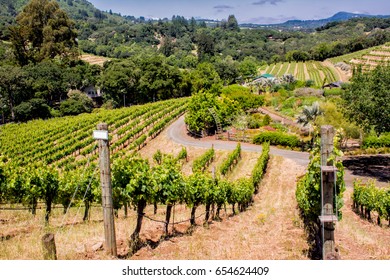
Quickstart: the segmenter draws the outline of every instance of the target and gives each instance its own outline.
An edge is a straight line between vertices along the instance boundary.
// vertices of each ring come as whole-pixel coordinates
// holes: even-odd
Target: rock
[[[99,242],[95,244],[91,247],[93,251],[98,251],[103,250],[103,242]]]

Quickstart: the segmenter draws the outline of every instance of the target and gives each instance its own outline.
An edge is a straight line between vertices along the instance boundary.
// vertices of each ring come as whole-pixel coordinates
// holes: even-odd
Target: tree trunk
[[[126,202],[124,205],[124,213],[126,219],[128,216],[128,205]]]
[[[216,216],[215,215],[215,220],[219,221],[223,220],[220,218],[220,211],[222,207],[222,205],[217,205]]]
[[[31,206],[31,210],[32,214],[33,215],[35,216],[36,215],[37,205],[37,200],[34,198],[33,198]]]
[[[166,208],[166,212],[165,229],[165,235],[168,236],[169,232],[169,223],[171,215],[172,207],[174,207],[170,204],[168,204]]]
[[[232,204],[232,212],[234,216],[235,214],[235,204]]]
[[[16,120],[15,119],[14,108],[13,99],[11,98],[9,98],[9,105],[11,116],[12,121]]]
[[[207,224],[210,216],[210,206],[212,206],[208,203],[207,205],[206,203],[206,210],[204,224]]]
[[[137,204],[137,222],[136,227],[134,231],[131,236],[129,244],[129,254],[132,255],[141,248],[141,243],[139,237],[140,230],[141,230],[144,213],[144,210],[146,206],[146,201],[142,200],[140,200]]]
[[[191,226],[195,226],[196,224],[196,219],[195,215],[197,207],[198,206],[193,206],[191,212],[191,216],[190,220]]]
[[[213,220],[215,217],[215,203],[213,203],[211,209],[211,216]]]
[[[377,221],[378,225],[381,225],[381,218],[378,214]]]
[[[154,215],[158,214],[157,213],[158,207],[156,201],[154,204]]]
[[[90,205],[89,201],[85,201],[84,203],[85,205],[85,209],[84,214],[83,221],[85,221],[89,220],[89,213]]]
[[[51,213],[52,207],[52,200],[50,199],[49,198],[46,202],[46,206],[45,221],[48,225],[49,222],[49,218]]]

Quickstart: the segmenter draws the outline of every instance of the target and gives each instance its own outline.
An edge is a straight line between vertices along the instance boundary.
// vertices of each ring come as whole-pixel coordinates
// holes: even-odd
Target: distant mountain
[[[390,18],[390,15],[375,15],[361,14],[345,12],[339,12],[331,17],[323,19],[315,20],[290,20],[283,23],[277,24],[240,24],[240,27],[253,28],[269,28],[290,29],[301,30],[315,29],[323,26],[329,23],[334,22],[346,21],[355,18]]]

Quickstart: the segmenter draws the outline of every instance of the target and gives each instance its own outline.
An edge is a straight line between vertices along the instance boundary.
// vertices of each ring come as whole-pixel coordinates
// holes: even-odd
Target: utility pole
[[[110,163],[109,143],[108,132],[108,125],[104,123],[97,125],[98,130],[93,132],[94,139],[99,140],[99,159],[100,173],[102,192],[103,219],[104,221],[105,247],[106,251],[110,253],[111,255],[116,257],[117,255],[116,239],[114,217],[111,180]]]

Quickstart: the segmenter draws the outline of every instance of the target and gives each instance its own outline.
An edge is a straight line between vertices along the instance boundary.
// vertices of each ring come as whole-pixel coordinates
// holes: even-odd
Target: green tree
[[[216,44],[214,36],[206,29],[199,29],[197,33],[195,39],[198,49],[197,48],[198,53],[198,57],[199,61],[206,61],[208,60],[214,55],[215,51],[215,46]]]
[[[86,94],[82,92],[77,90],[73,90],[68,93],[69,98],[61,103],[60,107],[60,111],[63,116],[72,115],[77,115],[83,113],[91,113],[94,105],[92,101]]]
[[[237,19],[236,19],[234,15],[229,15],[228,18],[227,25],[227,29],[234,31],[239,31],[240,29],[238,25]]]
[[[163,100],[171,98],[183,96],[183,93],[179,87],[183,79],[178,67],[168,65],[165,58],[160,55],[154,55],[156,56],[147,57],[140,60],[137,64],[139,67],[141,73],[138,86],[138,91],[140,94],[138,101],[145,102]]]
[[[15,116],[14,107],[19,104],[29,96],[28,88],[28,84],[27,77],[25,72],[22,68],[13,66],[4,66],[0,68],[0,100],[2,100],[2,111],[9,111],[11,115],[11,119],[14,120]]]
[[[30,81],[34,95],[37,98],[45,99],[48,104],[51,105],[58,101],[65,99],[68,88],[67,83],[65,79],[65,73],[67,73],[67,68],[60,65],[57,62],[48,60],[35,64],[31,64],[24,67]]]
[[[344,103],[345,114],[349,119],[367,131],[369,131],[372,126],[377,133],[390,132],[390,94],[389,90],[390,78],[390,66],[379,66],[371,72],[363,73],[361,69],[358,69],[354,74],[349,88],[345,90],[342,96]]]
[[[35,62],[39,62],[47,58],[53,58],[57,56],[64,58],[73,58],[77,56],[77,43],[76,41],[77,33],[74,27],[74,23],[69,18],[65,11],[60,8],[58,3],[54,1],[44,0],[31,0],[24,8],[22,12],[17,16],[16,21],[18,23],[10,28],[11,38],[16,58],[21,65],[26,65],[30,61]]]
[[[27,101],[25,101],[20,104],[14,108],[15,114],[15,120],[24,122],[29,120],[41,118],[39,119],[46,119],[50,117],[51,117],[50,108],[43,99],[34,98]]]
[[[220,97],[212,93],[208,92],[200,92],[193,95],[188,105],[188,112],[185,118],[185,122],[190,130],[197,133],[211,133],[216,127],[216,122],[210,110],[211,109],[215,111],[223,127],[231,123],[232,118],[240,109],[238,104],[234,101],[223,95]]]
[[[218,92],[221,87],[221,80],[217,72],[212,64],[208,62],[204,62],[199,64],[198,65],[194,71],[192,71],[191,75],[193,87],[194,92],[197,92],[201,90],[210,90],[214,92]]]
[[[225,57],[227,58],[221,59],[216,58],[216,60],[214,63],[214,67],[224,84],[225,85],[230,85],[235,83],[240,74],[239,71],[239,62],[236,61],[230,56]]]
[[[123,104],[127,102],[137,103],[136,91],[138,84],[140,73],[139,69],[133,61],[129,60],[125,60],[123,61],[110,63],[107,67],[103,72],[99,83],[105,93],[105,98],[114,100],[118,104]]]
[[[253,57],[245,57],[243,61],[240,64],[239,69],[241,76],[245,78],[255,76],[257,73],[257,60]]]

